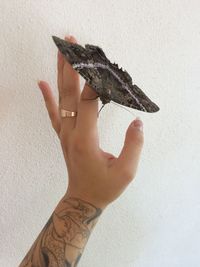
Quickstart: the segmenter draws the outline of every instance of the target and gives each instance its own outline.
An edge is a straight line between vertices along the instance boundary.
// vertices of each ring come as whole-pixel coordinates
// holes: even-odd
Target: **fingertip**
[[[139,118],[141,117],[136,117],[136,119],[131,123],[130,127],[136,129],[141,130],[139,131],[143,132],[143,123],[141,119]]]
[[[50,86],[47,82],[43,81],[40,83],[40,86],[41,92],[44,98],[45,102],[49,101],[53,96],[53,94],[52,90]]]
[[[45,86],[45,82],[41,80],[37,80],[37,83],[40,90],[44,90],[43,89]]]
[[[41,90],[43,87],[47,85],[47,83],[45,81],[41,80],[37,80],[38,85]]]
[[[66,35],[64,39],[67,41],[70,41],[71,36],[70,35]]]
[[[73,36],[72,37],[71,35],[70,40],[72,43],[77,43],[77,39]]]
[[[77,39],[72,35],[66,35],[65,38],[65,40],[73,43],[77,43]]]

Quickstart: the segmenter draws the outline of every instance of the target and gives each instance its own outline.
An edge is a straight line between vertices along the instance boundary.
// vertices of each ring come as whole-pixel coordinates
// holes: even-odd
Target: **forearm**
[[[98,218],[102,212],[102,210],[87,202],[78,198],[71,198],[64,196],[59,203],[41,232],[22,262],[19,267],[47,267],[51,266],[60,267],[70,267],[77,266],[92,230],[97,222]]]

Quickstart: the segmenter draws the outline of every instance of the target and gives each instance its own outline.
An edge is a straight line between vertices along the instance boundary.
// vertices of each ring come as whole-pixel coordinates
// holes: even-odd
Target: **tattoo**
[[[51,216],[22,262],[20,267],[76,267],[80,259],[91,232],[99,217],[102,212],[102,210],[87,202],[77,198],[69,198],[67,199],[63,198]]]

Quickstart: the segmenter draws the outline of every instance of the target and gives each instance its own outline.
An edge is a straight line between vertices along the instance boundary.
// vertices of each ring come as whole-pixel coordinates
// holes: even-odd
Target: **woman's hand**
[[[42,81],[38,83],[43,95],[48,113],[53,127],[59,137],[67,167],[69,179],[68,186],[66,193],[66,197],[75,197],[89,202],[102,209],[117,198],[134,178],[137,168],[143,143],[143,139],[142,122],[138,119],[134,120],[129,126],[127,130],[124,145],[120,154],[118,157],[104,151],[99,146],[99,142],[97,125],[98,113],[98,104],[97,95],[86,83],[82,92],[80,90],[79,75],[64,58],[60,52],[58,52],[57,75],[57,79],[59,95],[59,106],[55,100],[48,82]],[[77,117],[72,117],[60,118],[59,107],[71,111],[78,111]],[[65,39],[76,44],[76,39],[72,36]]]

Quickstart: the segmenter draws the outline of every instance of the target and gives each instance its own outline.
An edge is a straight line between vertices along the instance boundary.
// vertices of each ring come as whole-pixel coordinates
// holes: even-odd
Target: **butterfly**
[[[110,62],[106,56],[103,50],[98,46],[87,44],[84,47],[76,43],[72,43],[54,36],[52,36],[54,42],[59,50],[64,56],[71,65],[86,81],[89,86],[96,92],[102,103],[104,105],[112,101],[125,106],[145,112],[157,112],[160,108],[153,102],[152,102],[138,86],[132,83],[132,79],[128,72],[118,67],[118,64]]]

